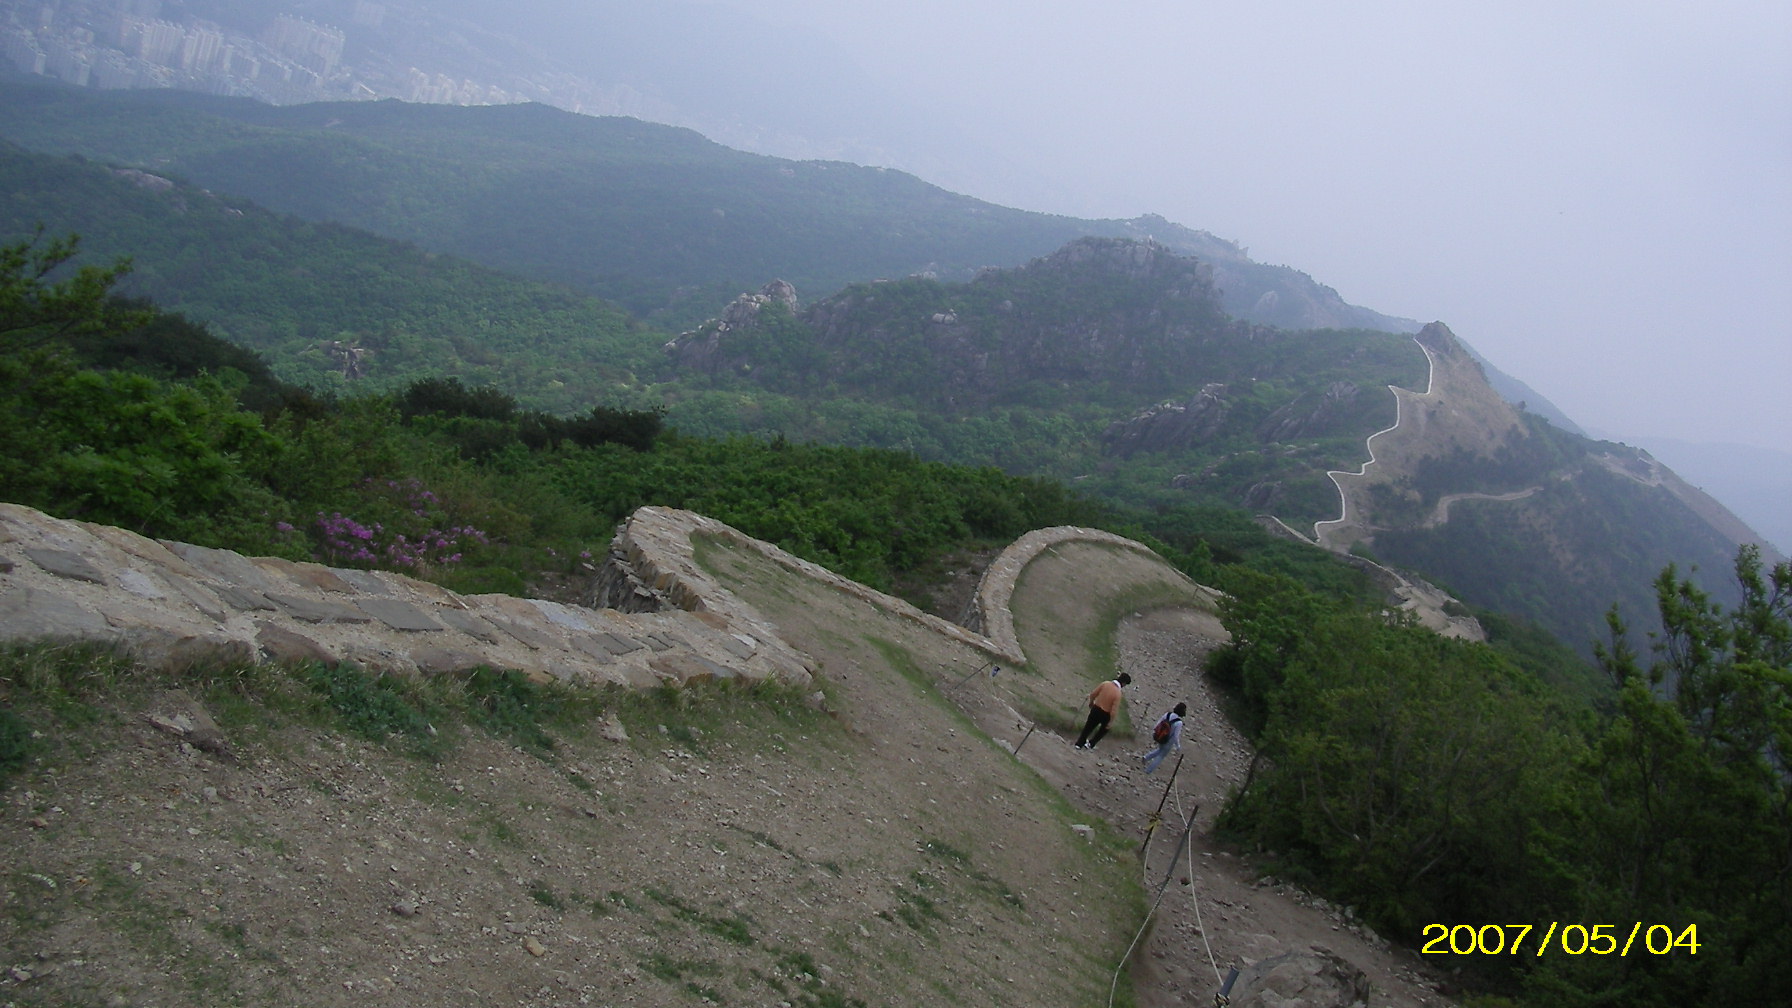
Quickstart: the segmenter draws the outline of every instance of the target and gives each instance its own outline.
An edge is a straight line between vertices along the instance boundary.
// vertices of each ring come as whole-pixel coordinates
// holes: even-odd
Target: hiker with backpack
[[[1157,722],[1153,729],[1152,737],[1157,748],[1140,756],[1144,763],[1144,769],[1147,774],[1152,773],[1173,750],[1180,753],[1182,746],[1183,719],[1187,710],[1186,703],[1179,702]]]

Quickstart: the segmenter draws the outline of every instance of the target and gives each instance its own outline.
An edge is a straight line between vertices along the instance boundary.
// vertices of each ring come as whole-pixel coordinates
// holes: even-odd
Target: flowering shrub
[[[366,522],[340,512],[318,512],[313,528],[319,561],[344,566],[375,566],[411,570],[437,568],[460,563],[467,548],[488,543],[487,533],[470,524],[451,524],[440,499],[417,479],[378,481],[368,479],[362,487],[375,499],[370,503],[388,518],[386,522]]]

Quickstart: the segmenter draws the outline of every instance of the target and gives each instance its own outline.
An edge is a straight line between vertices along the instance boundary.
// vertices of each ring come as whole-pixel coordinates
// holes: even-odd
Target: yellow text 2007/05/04
[[[1638,921],[1627,927],[1620,924],[1588,924],[1552,922],[1546,926],[1527,924],[1427,924],[1422,927],[1422,953],[1432,955],[1508,955],[1529,954],[1541,956],[1548,952],[1571,955],[1696,954],[1699,947],[1696,924],[1678,928],[1665,924],[1648,924]]]

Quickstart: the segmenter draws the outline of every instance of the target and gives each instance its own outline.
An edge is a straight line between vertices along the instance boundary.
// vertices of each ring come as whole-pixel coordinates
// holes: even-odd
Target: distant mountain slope
[[[371,349],[395,379],[443,372],[499,383],[551,408],[582,408],[599,394],[670,403],[672,423],[692,433],[740,432],[903,448],[921,455],[1065,478],[1094,493],[1167,512],[1209,506],[1267,511],[1298,527],[1336,516],[1337,494],[1324,473],[1361,464],[1364,440],[1395,420],[1388,386],[1421,387],[1424,361],[1406,336],[1363,330],[1282,331],[1228,317],[1241,299],[1306,319],[1365,317],[1298,272],[1251,263],[1234,246],[1158,219],[1098,223],[1012,211],[956,196],[902,174],[835,164],[786,162],[728,151],[688,131],[568,115],[541,107],[464,109],[380,103],[283,108],[171,93],[99,94],[6,85],[0,131],[135,168],[69,163],[67,183],[118,205],[61,196],[55,168],[17,156],[37,195],[19,195],[12,211],[51,215],[51,226],[119,236],[96,251],[138,254],[144,279],[175,307],[201,306],[239,342],[275,348],[282,374],[337,341]],[[1729,542],[1675,496],[1632,475],[1610,450],[1524,420],[1426,447],[1369,512],[1376,555],[1442,581],[1468,599],[1540,619],[1572,643],[1585,643],[1610,601],[1672,561],[1722,577]],[[587,290],[610,289],[663,313],[714,312],[739,276],[845,277],[918,260],[933,276],[848,286],[805,307],[788,287],[766,295],[726,333],[699,327],[675,360],[654,361],[653,336],[585,302],[431,257],[455,248]],[[422,249],[262,214],[238,196],[245,189],[299,216],[363,220]],[[1534,486],[1548,517],[1504,499]],[[1163,234],[1172,245],[1092,234]],[[999,255],[1028,265],[982,272]],[[1023,249],[1069,234],[1028,261]],[[1204,249],[1199,263],[1175,255],[1179,246]],[[657,367],[675,364],[673,380],[654,383]],[[716,335],[715,354],[686,356]]]
[[[1690,483],[1717,496],[1755,531],[1769,540],[1781,556],[1792,550],[1792,451],[1774,452],[1743,445],[1694,443],[1671,438],[1651,437],[1638,439],[1641,445]]]
[[[667,387],[674,422],[873,443],[898,431],[911,448],[959,462],[993,462],[1051,473],[1111,499],[1163,511],[1214,505],[1268,513],[1299,529],[1318,525],[1331,549],[1366,548],[1382,561],[1421,572],[1471,604],[1526,617],[1583,649],[1603,636],[1604,612],[1616,601],[1631,620],[1648,623],[1653,577],[1668,564],[1696,568],[1720,591],[1737,543],[1755,539],[1736,518],[1637,451],[1564,432],[1501,399],[1478,362],[1443,325],[1428,325],[1417,339],[1365,331],[1283,332],[1234,320],[1223,312],[1207,266],[1150,243],[1085,237],[1020,269],[992,270],[963,284],[917,279],[855,286],[802,309],[779,287],[737,301],[724,316],[670,344],[680,379]],[[1360,468],[1369,435],[1395,424],[1373,442],[1375,462],[1359,476],[1338,478],[1350,505],[1341,524],[1339,491],[1325,473]]]
[[[343,223],[520,274],[567,284],[678,326],[701,322],[730,298],[779,277],[807,297],[824,296],[852,282],[921,274],[965,280],[983,267],[1018,265],[1083,235],[1147,237],[1210,262],[1233,315],[1283,327],[1367,327],[1409,332],[1416,326],[1349,305],[1295,269],[1252,263],[1236,245],[1158,218],[1094,221],[1014,210],[948,192],[905,173],[836,162],[790,161],[733,151],[686,130],[617,118],[589,118],[538,105],[463,108],[380,102],[273,107],[242,100],[168,91],[91,92],[15,75],[0,80],[0,135],[33,150],[72,154],[169,175],[311,220]]]
[[[642,379],[639,370],[659,367],[661,336],[604,302],[344,227],[280,217],[239,198],[223,197],[137,169],[115,170],[74,158],[32,154],[0,141],[0,239],[10,243],[42,224],[51,235],[79,234],[83,261],[102,262],[129,256],[134,266],[118,289],[207,324],[216,334],[262,354],[281,378],[316,388],[390,388],[425,376],[453,374],[473,384],[494,383],[538,408],[575,413]]]
[[[1207,265],[1154,243],[1088,236],[1018,268],[986,271],[962,284],[921,278],[855,285],[802,309],[779,284],[738,300],[723,315],[668,346],[678,369],[660,391],[672,401],[670,420],[681,427],[718,432],[749,430],[799,437],[907,447],[926,456],[1058,476],[1099,494],[1153,506],[1195,503],[1275,509],[1310,522],[1328,514],[1337,499],[1323,472],[1356,460],[1369,433],[1394,421],[1387,384],[1423,381],[1424,358],[1408,337],[1365,330],[1319,330],[1296,334],[1236,320],[1225,313]]]
[[[1342,518],[1319,524],[1315,533],[1334,550],[1362,544],[1384,561],[1423,573],[1471,604],[1522,616],[1581,646],[1605,638],[1603,612],[1614,603],[1637,625],[1653,626],[1652,575],[1671,563],[1697,576],[1726,598],[1734,589],[1724,581],[1739,543],[1761,542],[1735,516],[1638,450],[1569,434],[1507,404],[1489,383],[1480,364],[1446,327],[1433,323],[1418,335],[1433,364],[1428,388],[1400,392],[1400,426],[1375,436],[1371,462],[1357,472],[1333,474],[1344,498]]]
[[[1562,410],[1525,382],[1500,370],[1488,361],[1458,336],[1457,341],[1480,366],[1489,384],[1505,401],[1543,418],[1562,430],[1585,437],[1593,436],[1565,414]]]

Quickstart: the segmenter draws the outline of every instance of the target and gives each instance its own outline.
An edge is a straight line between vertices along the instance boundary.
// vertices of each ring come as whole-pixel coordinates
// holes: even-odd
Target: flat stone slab
[[[244,612],[261,611],[275,611],[276,607],[267,597],[257,592],[238,588],[230,584],[214,583],[209,586],[225,606]]]
[[[330,623],[363,624],[372,622],[372,617],[351,605],[330,601],[316,600],[295,596],[272,594],[267,597],[284,612],[295,619],[310,623]]]
[[[500,642],[498,631],[490,622],[471,612],[453,609],[442,609],[436,615],[452,629],[471,636],[488,644],[496,644]]]
[[[586,633],[593,633],[596,629],[582,613],[565,605],[549,601],[532,599],[526,601],[551,623],[568,629]]]
[[[575,636],[571,642],[573,649],[604,663],[613,662],[616,655],[594,638],[586,636]]]
[[[233,585],[266,595],[279,591],[284,586],[247,558],[232,552],[184,543],[164,542],[165,546],[178,557],[202,571]]]
[[[344,594],[356,591],[351,585],[339,576],[339,572],[315,563],[300,563],[277,558],[260,558],[255,561],[257,565],[299,586],[325,592]]]
[[[386,598],[363,598],[356,601],[357,606],[392,629],[409,632],[443,631],[443,626],[419,609],[404,602]]]
[[[24,551],[27,557],[45,571],[57,576],[102,585],[107,584],[107,580],[101,571],[80,554],[64,550],[28,547]]]
[[[500,629],[533,650],[556,650],[562,647],[561,641],[519,622],[494,616],[491,622]]]
[[[390,584],[376,572],[354,569],[332,569],[335,574],[357,592],[370,595],[387,596],[394,594]]]
[[[117,634],[107,620],[87,606],[69,598],[42,589],[16,588],[0,596],[0,620],[7,628],[9,636],[26,638],[33,637],[74,637],[111,639]]]
[[[259,625],[255,640],[259,648],[273,660],[297,664],[311,662],[329,665],[338,663],[342,660],[338,654],[323,644],[308,636],[275,624],[265,622]]]
[[[173,576],[167,581],[181,597],[208,618],[218,622],[225,620],[229,614],[223,602],[218,595],[183,577]]]
[[[126,568],[116,572],[116,580],[120,587],[138,597],[149,600],[161,600],[167,598],[169,593],[165,584],[157,579],[131,568]]]
[[[641,649],[643,645],[633,640],[607,632],[602,632],[594,635],[591,639],[611,655],[619,656]]]
[[[450,674],[470,672],[481,667],[488,667],[491,663],[483,656],[469,650],[450,648],[424,648],[411,651],[409,656],[421,672],[428,674]]]
[[[694,654],[673,652],[656,656],[649,663],[653,670],[676,682],[693,683],[723,680],[733,680],[741,677],[737,670],[716,663]]]

